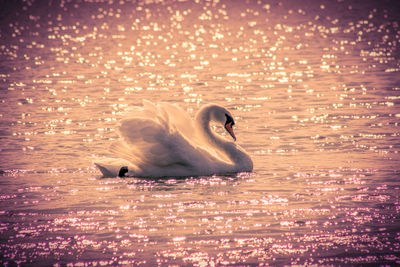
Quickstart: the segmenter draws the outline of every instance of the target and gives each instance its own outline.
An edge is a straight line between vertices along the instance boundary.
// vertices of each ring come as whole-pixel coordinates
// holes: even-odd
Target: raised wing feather
[[[191,118],[188,116],[186,112],[179,107],[168,103],[163,102],[158,104],[158,107],[160,111],[168,116],[168,119],[169,127],[175,130],[176,130],[182,134],[188,139],[192,140],[196,138],[196,132]]]
[[[160,118],[156,121],[151,119],[143,118],[129,118],[121,121],[119,129],[119,134],[122,139],[122,143],[121,146],[124,146],[125,153],[121,155],[128,160],[135,160],[141,163],[133,162],[137,165],[143,164],[147,166],[151,165],[159,167],[178,165],[190,167],[194,161],[198,157],[200,152],[189,143],[187,139],[178,132],[170,129],[164,119]],[[159,122],[163,120],[163,124]]]

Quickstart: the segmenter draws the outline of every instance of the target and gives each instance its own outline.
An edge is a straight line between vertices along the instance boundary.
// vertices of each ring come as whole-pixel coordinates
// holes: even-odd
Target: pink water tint
[[[255,1],[148,1],[140,2],[118,1],[50,2],[29,1],[18,3],[5,3],[1,9],[0,78],[0,170],[0,251],[3,265],[156,265],[364,265],[399,264],[399,117],[399,7],[395,0],[377,3],[371,1],[283,1],[277,2]],[[140,105],[143,99],[177,103],[192,116],[202,104],[214,102],[228,108],[234,116],[237,142],[247,150],[254,162],[254,172],[235,175],[162,179],[103,179],[92,163],[94,156],[110,156],[108,145],[117,138],[116,129],[118,120],[126,116],[129,106]]]

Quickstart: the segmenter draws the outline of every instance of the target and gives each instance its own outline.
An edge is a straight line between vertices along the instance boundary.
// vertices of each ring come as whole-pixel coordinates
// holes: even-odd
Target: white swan
[[[121,120],[118,129],[120,140],[112,144],[110,150],[119,158],[106,158],[94,163],[105,177],[125,176],[144,177],[167,177],[172,176],[183,177],[233,173],[242,172],[251,172],[254,164],[248,154],[238,145],[214,133],[211,129],[210,121],[222,124],[234,140],[236,140],[232,127],[234,123],[231,113],[221,106],[211,104],[203,106],[196,114],[194,121],[178,106],[165,103],[154,104],[148,101],[143,101],[143,108],[135,107],[131,117]]]

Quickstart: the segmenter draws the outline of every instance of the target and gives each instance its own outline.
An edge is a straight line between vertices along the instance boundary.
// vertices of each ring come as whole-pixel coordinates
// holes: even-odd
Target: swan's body
[[[210,128],[210,121],[223,124],[230,135],[236,140],[232,127],[234,123],[232,116],[226,109],[217,105],[206,105],[197,112],[194,121],[189,118],[182,109],[174,105],[163,103],[157,105],[145,100],[143,108],[135,108],[133,116],[120,121],[118,132],[121,139],[111,145],[111,151],[119,158],[106,158],[95,163],[105,177],[126,176],[145,177],[194,176],[248,172],[252,171],[253,167],[252,160],[240,146],[217,135]]]

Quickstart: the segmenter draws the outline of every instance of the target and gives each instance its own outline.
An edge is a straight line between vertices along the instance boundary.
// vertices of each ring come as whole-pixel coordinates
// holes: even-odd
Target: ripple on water
[[[377,4],[373,1],[310,1],[306,3],[287,0],[275,3],[256,1],[230,3],[223,0],[200,2],[134,2],[122,1],[52,2],[30,1],[3,5],[0,52],[0,235],[0,250],[3,265],[192,265],[201,266],[226,265],[395,265],[400,263],[399,209],[399,123],[398,46],[399,40],[398,5],[391,0]],[[255,172],[228,176],[195,177],[183,179],[102,179],[92,163],[96,156],[108,156],[107,147],[117,138],[116,123],[128,114],[131,105],[141,105],[142,99],[176,103],[193,115],[203,103],[215,102],[227,107],[235,117],[238,141],[253,157]]]

